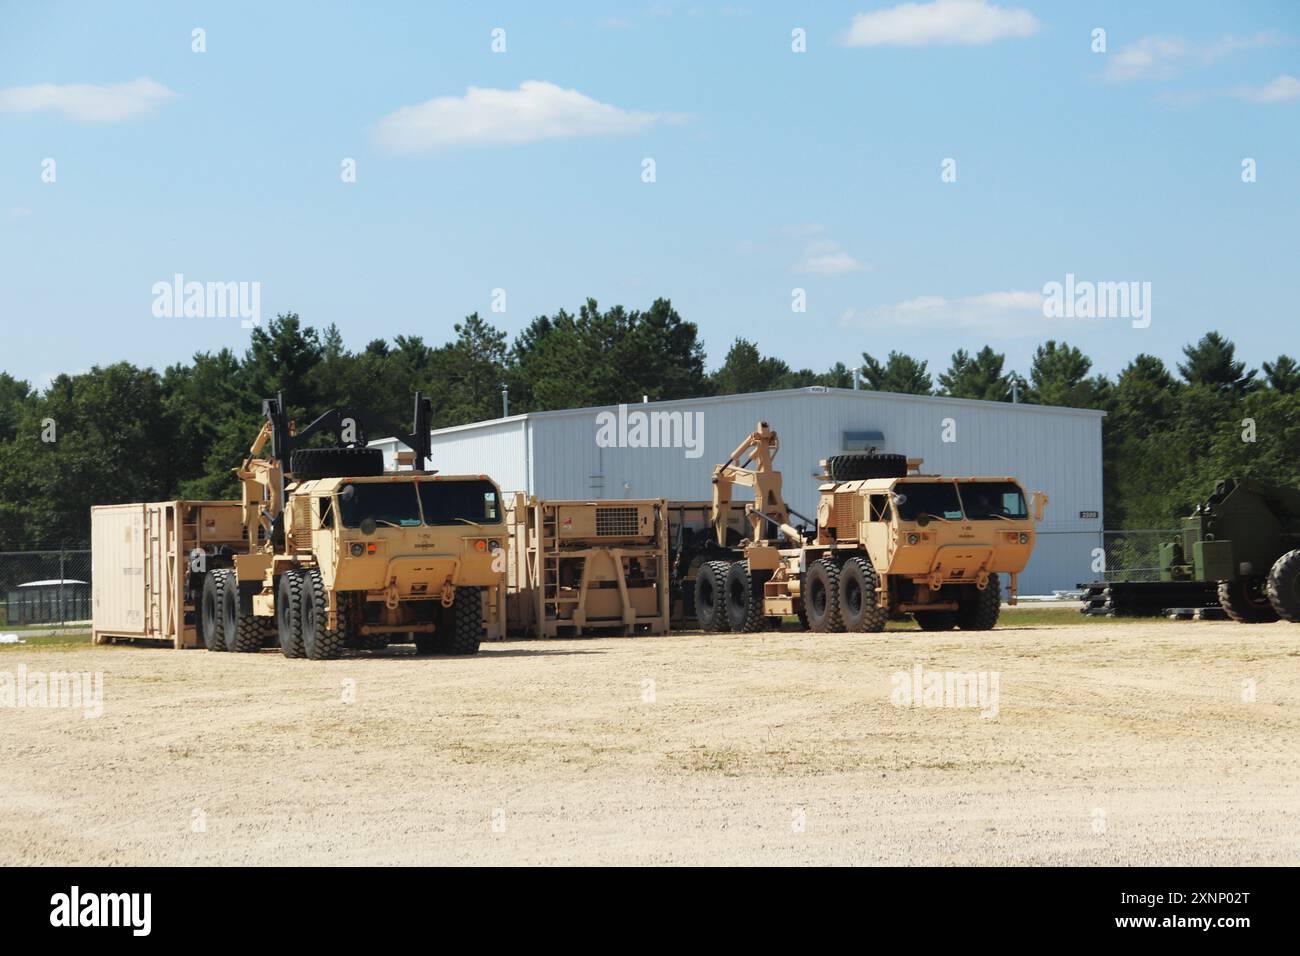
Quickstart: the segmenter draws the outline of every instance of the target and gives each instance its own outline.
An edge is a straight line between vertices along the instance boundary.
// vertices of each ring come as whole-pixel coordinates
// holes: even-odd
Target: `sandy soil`
[[[250,656],[124,647],[2,651],[0,672],[103,671],[103,715],[91,720],[70,709],[0,708],[0,864],[540,864],[544,863],[1289,864],[1300,862],[1300,626],[1198,622],[1024,626],[977,634],[810,635],[798,633],[497,643],[471,659],[415,658],[405,649],[329,662],[287,661],[276,650]],[[923,670],[998,673],[998,709],[896,706],[892,674]]]

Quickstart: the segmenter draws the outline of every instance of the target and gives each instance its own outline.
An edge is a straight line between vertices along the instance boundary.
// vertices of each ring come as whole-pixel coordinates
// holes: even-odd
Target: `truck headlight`
[[[350,554],[354,557],[361,557],[365,551],[365,546],[361,543],[357,542],[350,545]]]
[[[1021,545],[1025,545],[1029,543],[1030,538],[1028,534],[1022,532],[1019,536],[1019,542]]]
[[[909,533],[906,540],[908,545],[915,545],[919,543],[920,539],[919,534],[915,533]]]

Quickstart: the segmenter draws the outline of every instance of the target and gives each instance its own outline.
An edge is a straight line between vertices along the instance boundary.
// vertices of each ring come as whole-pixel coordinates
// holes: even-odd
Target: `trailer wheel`
[[[226,650],[224,613],[226,604],[227,573],[233,578],[233,573],[223,569],[210,571],[205,577],[201,595],[200,618],[203,641],[208,650],[214,652],[222,652]]]
[[[922,631],[949,631],[957,627],[957,616],[955,611],[928,611],[926,612],[913,612],[913,617]]]
[[[886,610],[878,606],[877,593],[879,577],[870,560],[865,557],[850,557],[839,570],[839,607],[845,630],[856,632],[879,632],[884,630],[888,615]]]
[[[483,621],[482,588],[474,587],[457,587],[452,608],[452,629],[442,635],[444,643],[441,649],[446,653],[454,655],[472,655],[478,652],[482,637]]]
[[[1265,580],[1260,577],[1238,577],[1233,579],[1220,581],[1218,585],[1219,603],[1229,618],[1238,623],[1269,623],[1278,620],[1278,614],[1271,603],[1265,589]]]
[[[1001,597],[1000,590],[1000,580],[997,575],[990,575],[986,589],[970,588],[971,593],[964,595],[959,601],[959,609],[955,612],[957,626],[963,630],[990,630],[995,626],[1000,614]]]
[[[804,611],[811,631],[822,633],[843,631],[844,625],[839,604],[840,593],[839,566],[831,557],[824,557],[810,565],[802,588]]]
[[[764,584],[770,576],[769,572],[751,573],[746,561],[742,560],[733,563],[728,570],[725,580],[726,607],[726,617],[731,630],[740,633],[753,633],[767,629],[771,620],[763,615]]]
[[[339,658],[343,649],[344,640],[341,629],[328,629],[328,600],[320,570],[311,568],[303,574],[304,590],[302,629],[305,657],[315,660],[327,660]]]
[[[698,570],[695,585],[695,608],[698,625],[704,632],[721,633],[728,631],[729,623],[727,614],[726,579],[730,569],[729,561],[711,561],[701,564]]]
[[[280,645],[285,658],[302,658],[306,656],[303,639],[303,617],[304,577],[301,571],[289,570],[281,575],[277,588],[276,605],[276,615]]]
[[[1270,603],[1280,618],[1291,623],[1300,623],[1300,548],[1282,555],[1273,565],[1267,580],[1267,591]]]

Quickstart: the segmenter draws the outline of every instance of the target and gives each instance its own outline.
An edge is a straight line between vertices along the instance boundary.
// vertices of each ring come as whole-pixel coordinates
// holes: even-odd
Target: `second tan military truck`
[[[699,626],[708,631],[757,631],[777,627],[784,616],[796,616],[805,628],[815,631],[881,631],[889,619],[911,615],[923,630],[986,629],[995,626],[1001,607],[1000,573],[1010,576],[1009,604],[1016,601],[1018,576],[1029,560],[1047,497],[1040,492],[1028,497],[1013,476],[953,477],[921,474],[919,460],[871,453],[838,456],[824,461],[815,520],[795,514],[783,500],[780,473],[772,467],[780,440],[766,423],[762,423],[713,474],[713,536],[689,558],[680,552],[674,566],[691,570],[694,609]],[[736,487],[750,488],[753,498],[744,505],[749,534],[743,536],[735,530],[733,492]]]

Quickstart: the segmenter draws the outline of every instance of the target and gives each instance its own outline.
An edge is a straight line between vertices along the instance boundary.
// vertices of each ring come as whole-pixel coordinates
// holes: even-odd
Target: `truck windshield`
[[[964,482],[959,484],[960,495],[967,518],[971,520],[987,520],[1000,517],[1016,520],[1025,520],[1028,516],[1024,495],[1020,488],[1012,482]]]
[[[357,528],[364,519],[370,518],[382,526],[415,527],[420,525],[420,514],[416,495],[411,482],[381,483],[357,483],[344,484],[339,491],[339,512],[342,525],[349,528]]]
[[[425,523],[429,525],[441,525],[462,524],[468,521],[477,524],[494,524],[502,521],[496,488],[492,483],[484,480],[473,479],[460,481],[423,481],[418,484],[420,501],[423,509]]]
[[[895,498],[899,519],[913,521],[923,514],[948,520],[960,520],[962,516],[961,506],[955,486],[952,482],[908,482],[895,485]]]

